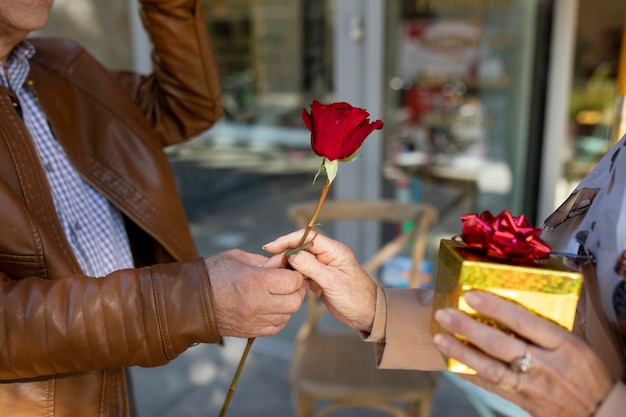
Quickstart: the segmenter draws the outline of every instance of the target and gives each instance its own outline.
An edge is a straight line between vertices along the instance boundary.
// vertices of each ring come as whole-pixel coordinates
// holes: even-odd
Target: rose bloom
[[[311,133],[311,147],[316,154],[331,161],[338,160],[344,161],[349,160],[357,153],[365,139],[375,130],[383,129],[383,123],[380,119],[370,123],[369,114],[366,110],[352,106],[345,102],[337,102],[326,105],[314,100],[310,106],[311,112],[303,108],[302,117],[305,125]]]

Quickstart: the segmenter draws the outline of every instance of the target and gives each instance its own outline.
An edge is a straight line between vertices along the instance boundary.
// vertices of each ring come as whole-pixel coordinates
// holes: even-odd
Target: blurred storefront
[[[332,77],[332,2],[325,0],[304,0],[300,1],[282,0],[261,1],[257,0],[226,0],[212,1],[204,0],[208,22],[221,71],[224,96],[225,116],[218,126],[207,134],[216,141],[230,140],[239,145],[250,146],[264,150],[272,147],[299,148],[308,148],[308,138],[301,120],[301,112],[314,98],[324,102],[331,99]],[[255,135],[257,128],[266,132],[262,137]]]
[[[403,1],[388,13],[389,92],[387,120],[394,124],[388,133],[388,154],[396,165],[413,172],[409,182],[399,180],[399,184],[428,199],[434,190],[450,185],[459,191],[443,209],[445,214],[460,205],[461,210],[498,212],[506,207],[515,213],[524,213],[539,223],[588,171],[618,135],[615,125],[620,93],[617,88],[620,52],[626,12],[626,2],[613,0],[547,1],[421,1]]]
[[[449,221],[452,233],[460,228],[459,213],[487,210],[498,212],[506,207],[516,214],[526,209],[524,202],[533,185],[536,167],[530,162],[536,158],[543,96],[536,88],[538,67],[545,68],[548,42],[544,29],[550,18],[548,2],[537,0],[448,1],[426,0],[389,2],[387,18],[387,83],[387,159],[400,187],[409,187],[411,196],[436,202],[442,213],[442,221]],[[409,174],[408,181],[401,173]]]
[[[309,133],[303,129],[299,113],[312,99],[347,101],[369,109],[373,117],[386,121],[381,144],[367,144],[358,167],[349,167],[337,178],[336,198],[373,198],[384,196],[434,202],[442,212],[442,234],[458,232],[458,215],[464,212],[509,209],[514,213],[524,213],[537,223],[552,210],[611,143],[617,93],[616,84],[626,4],[618,0],[398,0],[381,1],[321,0],[288,1],[225,0],[207,3],[209,21],[222,67],[227,115],[221,126],[208,133],[216,142],[242,139],[248,146],[265,152],[268,146],[279,146],[290,157],[295,147],[307,151]],[[344,231],[342,235],[356,247],[368,241],[372,231]]]
[[[626,72],[626,64],[619,60],[626,13],[626,1],[614,0],[205,0],[207,21],[218,57],[224,91],[225,118],[189,147],[191,157],[205,157],[213,163],[260,172],[272,163],[274,172],[315,171],[316,159],[311,157],[308,134],[301,121],[301,112],[312,100],[348,102],[368,109],[373,117],[385,120],[385,128],[367,141],[357,164],[345,164],[333,187],[336,198],[366,198],[391,197],[433,201],[443,212],[441,223],[452,233],[457,233],[459,212],[509,209],[514,213],[524,213],[537,223],[556,206],[615,139],[615,115],[619,104],[618,75]],[[41,34],[71,36],[83,42],[109,65],[147,70],[149,42],[142,36],[134,0],[105,14],[94,0],[58,0],[50,24]],[[372,239],[358,231],[353,237],[343,235],[357,246]],[[119,36],[130,38],[130,42],[118,41]],[[199,142],[208,152],[198,151]]]
[[[327,48],[331,46],[327,39],[326,22],[330,16],[325,1],[294,2],[289,0],[269,1],[234,0],[230,1],[206,1],[208,13],[208,23],[219,59],[226,96],[224,102],[227,112],[226,120],[239,123],[251,123],[284,126],[300,125],[298,109],[313,95],[326,97],[330,90],[331,63]]]
[[[580,177],[606,148],[611,139],[611,120],[615,107],[619,54],[626,4],[617,0],[395,0],[383,2],[384,13],[379,22],[367,21],[368,9],[381,6],[375,1],[362,1],[351,18],[341,16],[342,1],[225,0],[207,3],[209,22],[222,68],[227,114],[222,126],[208,134],[217,138],[229,132],[222,140],[233,140],[239,131],[245,142],[250,126],[274,127],[268,132],[277,146],[308,147],[307,132],[302,130],[300,111],[312,100],[344,100],[351,92],[337,93],[342,87],[334,83],[342,68],[360,79],[360,89],[381,84],[383,104],[373,116],[385,119],[384,145],[380,151],[381,169],[391,164],[412,174],[408,183],[392,170],[386,178],[397,179],[395,187],[408,187],[412,198],[429,198],[427,193],[447,186],[459,188],[459,196],[450,190],[451,203],[468,203],[460,208],[498,211],[505,208],[537,217],[543,149],[546,141],[560,142],[561,155],[550,155],[549,162],[561,161],[560,177],[553,194]],[[575,30],[569,37],[572,63],[559,63],[572,74],[561,73],[561,80],[571,78],[571,86],[559,99],[567,103],[567,130],[558,137],[545,137],[550,68],[564,55],[553,47],[554,29],[568,29],[555,23],[562,17],[565,9]],[[356,69],[335,52],[336,44],[363,42],[379,24],[383,27],[381,44],[383,79],[364,79],[366,71]],[[383,182],[378,194],[394,194]],[[342,21],[348,19],[349,30],[341,30]],[[558,117],[553,109],[549,117]]]

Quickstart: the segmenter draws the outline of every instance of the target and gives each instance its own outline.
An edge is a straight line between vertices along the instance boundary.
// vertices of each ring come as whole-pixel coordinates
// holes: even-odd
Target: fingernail
[[[269,246],[273,244],[274,243],[276,242],[274,241],[270,241],[272,242],[267,243],[262,246],[262,249],[265,250],[267,246]]]
[[[482,301],[482,297],[478,294],[475,292],[470,291],[463,294],[463,297],[468,303],[474,307],[480,305]]]
[[[438,333],[433,336],[433,340],[436,345],[441,348],[444,348],[448,346],[448,342],[444,336],[443,338],[443,335],[439,333]]]
[[[445,325],[449,324],[451,322],[452,318],[452,317],[449,312],[443,309],[440,309],[435,312],[435,318],[440,324]]]

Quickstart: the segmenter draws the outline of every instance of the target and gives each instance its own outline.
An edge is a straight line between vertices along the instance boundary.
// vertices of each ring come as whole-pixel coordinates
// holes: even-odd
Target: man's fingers
[[[281,268],[282,269],[269,269],[263,268],[265,273],[262,278],[264,281],[264,286],[267,292],[272,295],[286,295],[291,294],[299,290],[304,284],[304,276],[299,272]]]
[[[234,321],[228,324],[221,329],[223,336],[229,336],[243,338],[255,337],[272,336],[278,334],[285,326],[288,322],[291,316],[290,314],[270,314],[262,316],[257,316],[256,320]]]
[[[242,250],[238,249],[230,249],[225,253],[230,257],[244,264],[252,266],[257,266],[265,264],[269,258],[266,256],[258,254],[246,252]]]

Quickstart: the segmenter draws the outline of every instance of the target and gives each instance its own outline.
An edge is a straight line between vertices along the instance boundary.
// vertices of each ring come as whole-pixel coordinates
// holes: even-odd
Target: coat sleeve
[[[374,331],[379,332],[375,327],[384,326],[384,336],[373,334],[364,340],[371,340],[375,342],[375,349],[378,367],[385,369],[403,369],[433,371],[446,369],[444,360],[434,344],[429,328],[433,295],[432,291],[420,289],[395,289],[385,288],[380,290],[377,299],[377,309],[374,321]],[[386,307],[380,305],[385,303]]]
[[[120,71],[115,73],[130,93],[158,135],[164,146],[178,143],[198,135],[211,127],[222,116],[221,92],[220,77],[214,52],[209,35],[201,0],[141,0],[141,18],[152,44],[152,73],[147,75],[126,71]]]
[[[4,381],[117,367],[162,365],[175,358],[195,342],[219,342],[216,317],[212,307],[210,283],[204,260],[200,258],[189,262],[164,264],[138,269],[120,270],[102,278],[90,278],[82,276],[69,276],[53,280],[43,280],[39,278],[25,278],[15,282],[0,274],[0,342],[0,380]]]
[[[593,415],[595,417],[618,417],[624,415],[624,406],[626,403],[626,385],[618,381],[609,392],[606,398],[605,398],[600,406]]]

